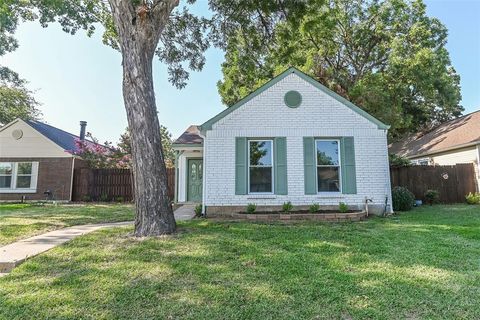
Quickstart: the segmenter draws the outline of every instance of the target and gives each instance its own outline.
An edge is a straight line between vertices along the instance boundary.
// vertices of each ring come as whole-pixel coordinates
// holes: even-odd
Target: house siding
[[[73,158],[29,158],[24,157],[20,158],[0,158],[0,162],[39,162],[36,193],[0,193],[0,201],[20,201],[24,195],[27,200],[44,200],[45,198],[44,191],[51,190],[54,194],[54,200],[69,201],[71,194],[72,172]]]
[[[205,147],[206,185],[206,194],[205,205],[214,207],[219,206],[245,206],[251,202],[261,206],[271,206],[280,205],[287,201],[291,201],[293,205],[309,205],[316,202],[322,205],[336,205],[340,202],[345,202],[351,206],[363,207],[365,197],[373,199],[374,205],[383,206],[387,195],[391,209],[391,196],[387,149],[386,130],[378,129],[378,126],[313,86],[296,75],[291,74],[254,98],[213,125],[211,130],[206,131],[206,138],[208,142]],[[286,137],[287,149],[287,170],[288,194],[267,196],[251,195],[235,195],[235,137]],[[357,186],[357,194],[317,195],[305,195],[304,182],[303,137],[343,137],[346,136],[354,137]],[[284,94],[291,90],[296,90],[302,94],[302,104],[297,108],[289,108],[284,103]]]

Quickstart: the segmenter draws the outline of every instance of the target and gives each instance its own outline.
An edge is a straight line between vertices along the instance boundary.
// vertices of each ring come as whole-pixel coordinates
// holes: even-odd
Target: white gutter
[[[203,155],[202,184],[202,215],[206,215],[205,201],[206,203],[206,157],[207,143],[206,136],[199,132],[199,136],[202,137],[203,141]]]
[[[480,192],[480,144],[478,144],[477,147],[477,192]]]

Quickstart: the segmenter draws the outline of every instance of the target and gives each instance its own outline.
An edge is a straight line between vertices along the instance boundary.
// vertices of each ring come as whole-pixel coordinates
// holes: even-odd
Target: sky
[[[36,21],[20,24],[16,34],[20,47],[15,51],[0,58],[0,63],[13,69],[29,82],[28,87],[35,91],[35,97],[42,104],[40,108],[43,113],[42,121],[76,134],[79,130],[79,121],[84,120],[88,122],[87,130],[102,141],[116,142],[127,125],[122,95],[122,74],[120,53],[101,43],[101,32],[96,32],[90,39],[81,30],[74,36],[64,33],[58,25],[54,24],[44,29]],[[201,124],[224,109],[215,84],[222,78],[221,67],[224,55],[219,49],[209,49],[206,53],[207,63],[201,72],[191,72],[187,87],[181,90],[175,88],[168,82],[167,69],[158,59],[154,61],[154,80],[156,99],[160,122],[168,128],[175,139],[191,124]],[[450,31],[447,45],[453,65],[461,77],[462,99],[461,103],[467,113],[480,109],[480,0],[427,0],[427,14],[440,19]],[[208,14],[207,0],[198,0],[193,11],[200,14]]]

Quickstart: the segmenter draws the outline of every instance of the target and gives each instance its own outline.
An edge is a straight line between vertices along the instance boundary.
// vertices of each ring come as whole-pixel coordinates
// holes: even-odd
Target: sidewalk
[[[121,222],[83,225],[74,226],[57,230],[22,240],[0,247],[0,276],[4,275],[29,258],[37,255],[73,239],[77,237],[103,228],[125,226],[133,225],[133,221]],[[194,207],[189,205],[185,205],[174,211],[176,221],[189,220],[194,217]]]

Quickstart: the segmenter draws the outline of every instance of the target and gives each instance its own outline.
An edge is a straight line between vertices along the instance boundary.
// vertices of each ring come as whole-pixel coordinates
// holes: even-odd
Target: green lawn
[[[480,207],[459,205],[426,207],[391,218],[372,218],[365,222],[337,224],[303,223],[298,224],[217,222],[201,220],[179,223],[179,233],[174,236],[140,240],[129,237],[132,229],[128,227],[104,230],[81,237],[28,261],[0,280],[0,319],[236,319],[389,319],[422,319],[427,318],[480,319]]]
[[[0,246],[22,239],[49,231],[68,226],[83,224],[120,221],[133,220],[133,210],[131,205],[56,205],[4,204],[0,204]]]

